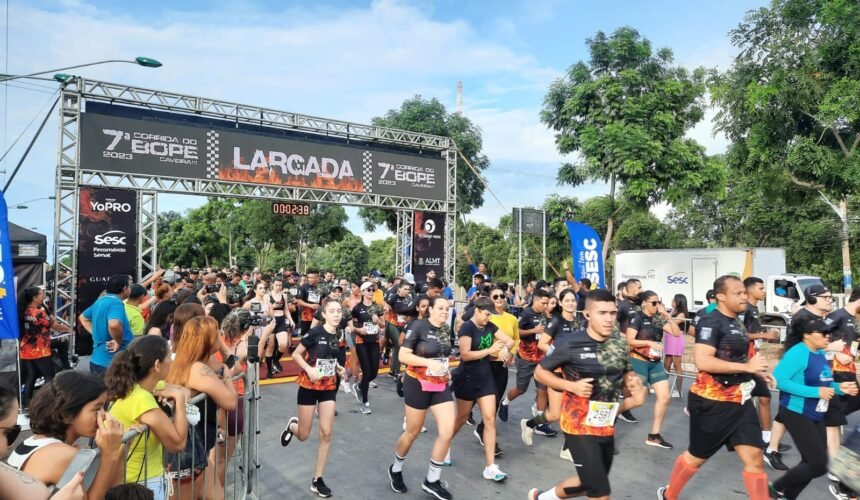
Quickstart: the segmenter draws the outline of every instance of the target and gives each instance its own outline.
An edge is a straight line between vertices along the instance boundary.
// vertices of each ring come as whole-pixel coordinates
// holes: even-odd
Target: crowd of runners
[[[335,429],[337,392],[354,399],[360,414],[373,415],[368,392],[384,365],[405,405],[402,433],[386,437],[392,453],[386,479],[397,494],[411,491],[402,474],[410,451],[430,412],[438,429],[420,489],[439,499],[451,499],[455,489],[440,478],[450,464],[453,439],[469,424],[484,449],[483,479],[500,483],[508,478],[495,459],[504,453],[496,438],[497,421],[508,422],[510,404],[530,405],[532,417],[518,422],[523,446],[532,446],[536,436],[564,435],[559,457],[573,462],[571,475],[522,493],[533,500],[580,497],[609,498],[616,421],[639,422],[631,411],[654,395],[653,415],[642,444],[668,450],[676,447],[661,436],[661,426],[671,398],[681,396],[684,378],[678,377],[687,337],[697,372],[686,399],[690,436],[656,496],[676,500],[689,480],[722,446],[737,453],[742,463],[742,479],[750,499],[796,498],[811,480],[828,473],[829,458],[837,455],[847,415],[860,409],[856,364],[858,341],[854,320],[860,306],[860,289],[854,291],[843,308],[834,309],[832,292],[817,284],[804,291],[806,303],[798,304],[787,330],[784,355],[770,362],[757,352],[764,342],[778,343],[779,333],[761,324],[756,306],[765,294],[761,278],[724,276],[715,281],[708,306],[692,315],[682,294],[667,302],[634,279],[620,284],[615,293],[575,279],[565,265],[566,277],[529,283],[521,297],[507,283],[494,283],[483,263],[476,267],[467,302],[454,304],[452,291],[433,271],[417,280],[412,274],[386,278],[376,271],[355,280],[337,279],[329,272],[202,272],[162,271],[141,286],[117,277],[102,300],[81,315],[81,324],[92,333],[95,347],[89,370],[108,384],[92,381],[93,402],[113,401],[110,413],[96,418],[100,426],[148,424],[155,429],[155,450],[183,451],[190,425],[183,415],[121,413],[128,398],[160,408],[154,397],[181,402],[203,391],[210,395],[213,435],[221,437],[222,418],[242,419],[236,401],[244,389],[228,381],[247,367],[248,337],[257,337],[266,378],[279,375],[291,359],[297,368],[297,408],[281,433],[281,445],[309,439],[316,418],[320,440],[309,489],[323,498],[334,494],[323,478]],[[30,290],[31,302],[23,312],[24,349],[50,356],[50,342],[43,337],[53,320],[38,307],[45,294]],[[24,363],[48,382],[30,404],[36,412],[65,389],[41,363]],[[8,462],[24,470],[57,433],[37,433]],[[787,430],[802,461],[789,469],[781,457],[789,447],[781,442]],[[847,485],[831,476],[830,493],[837,499],[857,498]],[[164,499],[159,473],[140,482]],[[770,394],[779,395],[779,412],[771,417]],[[785,472],[770,484],[764,467]],[[201,492],[223,489],[223,484],[202,485]],[[521,402],[533,382],[535,399]],[[203,462],[214,441],[201,450]],[[115,298],[126,303],[113,310]],[[512,368],[516,379],[508,391]]]

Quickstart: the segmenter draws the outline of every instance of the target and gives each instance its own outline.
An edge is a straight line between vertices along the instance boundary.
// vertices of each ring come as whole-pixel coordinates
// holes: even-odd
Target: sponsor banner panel
[[[128,190],[107,188],[84,187],[80,189],[79,230],[77,254],[76,311],[81,313],[92,304],[106,287],[111,276],[118,274],[127,274],[135,278],[137,270],[137,215],[138,211],[136,192]]]
[[[81,115],[81,167],[90,170],[221,181],[310,188],[331,191],[378,194],[438,201],[446,201],[447,165],[439,152],[428,151],[421,154],[391,151],[380,147],[331,143],[285,135],[282,129],[262,129],[263,133],[147,119],[131,118],[91,112]]]
[[[596,288],[607,288],[604,279],[604,264],[602,256],[603,245],[599,236],[593,228],[585,224],[571,221],[567,221],[566,226],[570,237],[572,253],[572,265],[575,279],[579,281],[587,277]]]
[[[435,270],[437,277],[444,277],[445,239],[445,214],[441,213],[414,211],[412,253],[412,272],[417,279],[423,279],[428,271]]]

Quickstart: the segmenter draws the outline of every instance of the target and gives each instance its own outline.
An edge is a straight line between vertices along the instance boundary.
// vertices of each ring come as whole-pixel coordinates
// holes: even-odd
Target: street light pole
[[[99,61],[83,64],[60,68],[48,70],[22,75],[4,75],[0,78],[0,82],[8,81],[23,78],[30,78],[49,73],[58,73],[67,70],[109,63],[127,63],[134,64],[145,67],[156,68],[161,67],[162,63],[157,60],[150,58],[141,56],[131,60],[115,59]],[[67,76],[59,74],[58,76]]]

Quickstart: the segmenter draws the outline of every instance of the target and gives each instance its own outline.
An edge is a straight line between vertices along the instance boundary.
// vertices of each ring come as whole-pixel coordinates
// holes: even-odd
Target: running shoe
[[[673,398],[680,398],[681,396],[680,392],[677,390],[673,390],[671,396]]]
[[[840,492],[838,486],[831,483],[828,487],[829,491],[834,498],[838,500],[850,500],[850,495]]]
[[[780,453],[784,453],[791,450],[793,446],[782,443],[779,443],[777,452],[778,451]],[[766,448],[764,449],[768,450],[770,447],[770,442],[765,442]]]
[[[536,488],[532,488],[528,493],[528,500],[537,500],[539,496],[542,492]]]
[[[571,454],[570,450],[566,448],[562,448],[559,455],[560,458],[569,461],[573,463],[574,461]]]
[[[534,433],[543,436],[550,437],[555,437],[559,433],[548,424],[541,424],[536,426],[533,430]]]
[[[536,405],[536,403],[532,403],[530,410],[531,408],[532,417],[537,417],[539,414],[540,413]]]
[[[358,383],[357,382],[352,384],[352,391],[356,400],[360,406],[361,405],[363,404],[361,390]]]
[[[396,380],[396,392],[399,397],[403,398],[404,396],[404,391],[403,378],[399,376]]]
[[[372,388],[378,388],[378,384],[376,382],[372,381],[369,383],[369,387]]]
[[[666,486],[662,486],[658,488],[657,493],[657,499],[660,500],[665,500],[665,493],[668,487],[668,485]]]
[[[765,451],[763,455],[764,461],[772,470],[779,471],[786,471],[790,468],[784,464],[781,458],[781,454],[779,452],[775,452]]]
[[[472,426],[476,425],[472,414],[470,413],[467,419],[466,424]]]
[[[528,421],[525,419],[521,419],[520,423],[521,431],[521,438],[524,444],[528,446],[533,446],[533,437],[535,433],[535,429],[530,428],[527,424]]]
[[[683,411],[687,417],[690,417],[690,413],[687,407],[685,406],[683,409]]]
[[[483,437],[481,433],[479,433],[477,428],[473,431],[473,435],[477,438],[479,442],[482,447],[484,446]]]
[[[275,361],[272,366],[273,370],[272,370],[274,374],[280,374],[283,370],[281,363],[279,361]]]
[[[503,403],[502,403],[499,408],[498,413],[499,419],[504,422],[508,422],[508,405]]]
[[[332,496],[332,492],[330,488],[326,486],[324,482],[322,476],[313,480],[310,490],[316,493],[323,498],[327,498]]]
[[[646,445],[658,447],[666,449],[672,449],[674,445],[664,440],[660,434],[649,434],[645,442]]]
[[[343,391],[344,393],[349,394],[353,391],[352,390],[348,381],[344,379],[340,383],[340,387]]]
[[[281,445],[284,447],[288,446],[293,436],[293,432],[290,429],[290,425],[299,421],[297,417],[291,417],[288,421],[286,426],[281,435]]]
[[[395,378],[395,380],[398,376],[398,373],[395,372],[390,370],[387,374],[390,378]]]
[[[827,477],[830,481],[837,482],[839,481],[839,478],[835,476],[835,475],[829,472],[827,473]]]
[[[631,423],[638,423],[638,421],[629,409],[628,411],[623,412],[618,415],[618,418],[626,422]]]
[[[382,362],[384,366],[387,366],[389,363],[389,356],[388,354],[384,354],[382,358]]]
[[[372,413],[371,408],[369,402],[361,405],[360,408],[361,413],[367,415]]]
[[[407,493],[408,489],[403,480],[402,472],[393,472],[393,465],[391,465],[388,470],[388,474],[390,481],[390,485],[393,491],[399,493]]]
[[[773,483],[768,483],[768,488],[770,497],[775,500],[787,500],[787,496],[786,498],[784,494],[785,493],[779,492],[774,488]]]
[[[422,490],[432,495],[436,498],[440,500],[450,500],[454,497],[447,490],[443,485],[441,481],[438,480],[432,483],[425,479],[422,484]]]
[[[496,444],[494,452],[494,456],[497,457],[501,456],[503,454],[503,450]]]
[[[483,475],[484,479],[491,480],[497,482],[501,482],[507,479],[508,475],[499,468],[497,464],[493,464],[484,468]]]
[[[408,429],[407,428],[406,417],[404,417],[402,428],[404,432]],[[426,433],[427,432],[427,428],[424,426],[423,425],[420,432],[422,433]]]

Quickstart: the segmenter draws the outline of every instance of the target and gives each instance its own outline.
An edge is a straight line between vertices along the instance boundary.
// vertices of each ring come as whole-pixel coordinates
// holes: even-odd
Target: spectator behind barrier
[[[105,384],[98,376],[78,371],[67,371],[59,374],[39,391],[30,405],[30,424],[34,435],[18,445],[8,460],[9,465],[29,474],[48,486],[54,486],[61,478],[77,454],[76,441],[80,438],[94,438],[100,453],[98,468],[93,481],[85,493],[89,500],[102,499],[109,488],[120,482],[124,453],[122,424],[103,410],[107,397]]]
[[[150,432],[135,437],[129,445],[130,451],[126,460],[125,479],[126,483],[142,483],[153,492],[155,499],[165,500],[163,453],[165,448],[172,453],[182,452],[186,446],[188,427],[185,405],[188,390],[183,387],[163,384],[172,364],[168,342],[160,336],[143,336],[134,340],[127,349],[116,356],[105,377],[109,398],[114,401],[109,412],[127,429],[139,424],[147,424]],[[155,398],[160,397],[162,401],[172,403],[173,422]]]
[[[130,290],[130,277],[126,275],[115,275],[110,278],[105,294],[100,297],[88,308],[81,313],[78,319],[83,328],[92,334],[94,346],[93,352],[90,362],[90,372],[101,375],[105,372],[117,351],[126,348],[133,338],[133,334],[124,307],[123,300],[129,296]]]
[[[152,311],[148,320],[144,327],[144,331],[148,335],[157,335],[167,339],[171,338],[170,331],[173,320],[173,316],[177,308],[177,303],[173,300],[168,300],[157,304]]]
[[[205,316],[205,310],[200,304],[183,304],[175,310],[173,315],[172,330],[172,334],[171,338],[173,351],[176,352],[179,344],[180,344],[184,326],[187,322],[193,318],[201,316]]]

